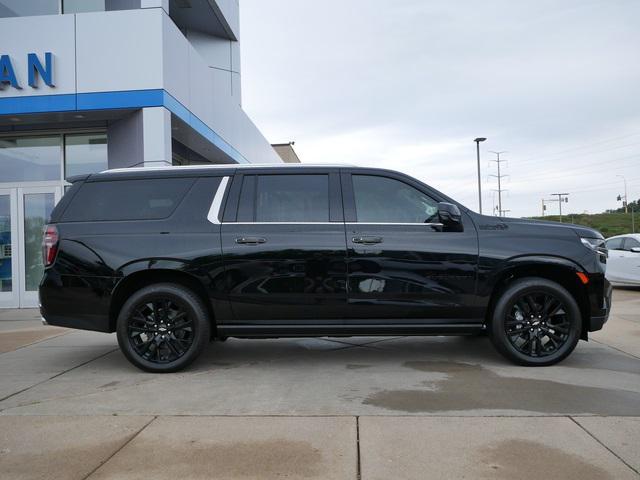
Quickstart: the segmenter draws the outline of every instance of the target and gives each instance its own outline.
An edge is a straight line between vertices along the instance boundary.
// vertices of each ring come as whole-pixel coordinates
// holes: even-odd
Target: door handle
[[[253,245],[262,244],[266,242],[266,239],[261,237],[239,237],[234,240],[238,244],[242,244]]]
[[[352,238],[352,242],[358,244],[364,244],[369,245],[374,244],[378,244],[383,242],[383,238],[381,237],[369,236],[360,236],[358,237],[354,237]]]

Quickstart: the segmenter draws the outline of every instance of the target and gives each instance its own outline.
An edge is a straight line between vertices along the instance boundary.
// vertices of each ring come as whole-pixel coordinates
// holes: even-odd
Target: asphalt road
[[[410,478],[640,478],[640,440],[640,290],[615,290],[613,314],[603,331],[593,334],[590,342],[581,342],[571,357],[555,367],[531,368],[513,366],[495,352],[485,337],[401,337],[263,340],[234,340],[213,344],[190,370],[173,375],[150,375],[133,368],[120,353],[114,336],[39,326],[35,312],[0,311],[0,478],[252,478],[393,479]]]

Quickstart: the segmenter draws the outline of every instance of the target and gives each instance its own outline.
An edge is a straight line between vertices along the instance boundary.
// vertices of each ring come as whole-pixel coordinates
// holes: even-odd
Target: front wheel
[[[492,342],[498,351],[509,359],[521,365],[532,366],[545,366],[554,364],[566,358],[575,348],[580,337],[582,326],[581,312],[574,298],[564,287],[547,279],[530,277],[517,280],[510,284],[498,299],[492,317],[489,333]]]
[[[183,286],[165,283],[152,285],[136,291],[124,304],[119,314],[117,322],[117,336],[119,345],[126,358],[137,367],[143,370],[156,373],[168,373],[183,369],[195,360],[208,342],[210,335],[210,325],[207,311],[199,297]]]

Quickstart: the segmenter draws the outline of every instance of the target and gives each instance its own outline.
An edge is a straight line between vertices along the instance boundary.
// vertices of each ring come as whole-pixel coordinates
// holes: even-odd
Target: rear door
[[[640,253],[632,251],[632,248],[640,248],[640,241],[639,241],[632,237],[625,237],[623,246],[624,250],[622,253],[624,260],[622,266],[622,276],[628,281],[634,283],[640,283]]]
[[[438,203],[440,199],[417,182],[400,174],[354,171],[341,175],[345,201],[348,265],[348,317],[350,323],[387,323],[391,319],[398,323],[463,323],[482,321],[482,311],[475,293],[478,254],[477,233],[470,219],[463,213],[463,231],[444,232],[438,216]]]
[[[606,246],[608,250],[608,254],[606,272],[606,276],[610,281],[619,282],[623,281],[625,276],[624,269],[625,271],[625,252],[623,247],[624,237],[615,237],[617,238],[612,238],[606,241]]]
[[[341,323],[346,303],[346,248],[339,175],[337,171],[296,168],[294,173],[290,170],[255,170],[240,172],[234,177],[227,201],[221,229],[221,236],[228,297],[233,310],[235,323],[273,324],[318,323]]]

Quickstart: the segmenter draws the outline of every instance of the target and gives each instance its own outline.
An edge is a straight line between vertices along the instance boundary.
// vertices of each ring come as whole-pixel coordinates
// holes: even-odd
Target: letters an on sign
[[[27,73],[28,85],[33,88],[38,88],[38,77],[48,86],[55,87],[53,76],[53,54],[47,51],[44,55],[44,65],[36,53],[27,53]],[[17,89],[22,89],[15,72],[12,61],[9,55],[4,54],[0,56],[0,86],[8,85]]]

